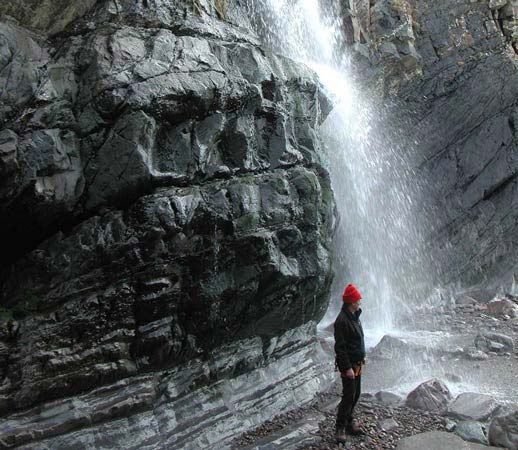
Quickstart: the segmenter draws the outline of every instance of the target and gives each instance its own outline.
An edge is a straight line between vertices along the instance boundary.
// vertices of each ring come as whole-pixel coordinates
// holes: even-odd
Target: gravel
[[[372,396],[368,394],[362,396],[356,408],[356,418],[360,421],[365,432],[364,436],[349,436],[346,444],[337,445],[334,438],[334,428],[336,407],[330,408],[330,404],[336,405],[339,395],[338,386],[335,386],[331,392],[318,395],[310,405],[276,417],[272,420],[253,430],[240,436],[233,444],[232,448],[236,450],[253,444],[258,440],[292,425],[305,417],[320,413],[322,417],[317,435],[321,439],[317,444],[298,446],[295,450],[324,450],[341,448],[382,450],[387,449],[395,449],[400,438],[417,434],[422,432],[434,430],[445,431],[445,419],[440,415],[422,411],[418,412],[410,408],[389,406],[381,404]],[[389,431],[382,430],[381,424],[388,419],[394,419],[399,426]]]

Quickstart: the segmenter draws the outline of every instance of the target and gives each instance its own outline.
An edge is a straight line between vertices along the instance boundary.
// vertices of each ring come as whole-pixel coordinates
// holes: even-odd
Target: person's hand
[[[342,377],[352,379],[356,378],[355,377],[354,371],[352,369],[348,369],[346,372],[342,372]]]

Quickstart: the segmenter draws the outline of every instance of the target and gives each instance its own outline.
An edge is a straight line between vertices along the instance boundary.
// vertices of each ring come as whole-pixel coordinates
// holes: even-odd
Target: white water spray
[[[374,103],[368,101],[350,79],[350,64],[344,49],[340,14],[337,13],[339,4],[328,1],[325,12],[317,0],[250,0],[258,21],[259,32],[265,43],[276,52],[307,65],[315,71],[334,107],[321,129],[330,162],[329,169],[341,220],[336,237],[336,275],[331,306],[322,323],[324,326],[333,320],[341,304],[341,291],[348,282],[355,283],[363,294],[364,324],[372,341],[377,342],[383,335],[394,331],[398,325],[398,319],[411,310],[410,305],[422,302],[423,292],[430,287],[430,265],[423,256],[420,224],[415,219],[415,206],[419,199],[419,191],[406,157],[412,154],[412,149],[401,135],[396,139],[375,125],[381,115]]]

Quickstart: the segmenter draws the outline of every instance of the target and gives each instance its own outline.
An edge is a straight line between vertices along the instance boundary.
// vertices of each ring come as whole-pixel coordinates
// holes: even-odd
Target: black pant
[[[361,390],[361,374],[353,379],[342,377],[342,387],[343,385],[342,399],[338,407],[338,410],[336,422],[336,428],[344,428],[352,421],[354,408],[360,396]]]

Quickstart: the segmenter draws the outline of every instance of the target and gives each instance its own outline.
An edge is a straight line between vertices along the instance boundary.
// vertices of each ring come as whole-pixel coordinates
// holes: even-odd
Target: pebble
[[[398,441],[403,437],[412,435],[427,431],[435,430],[446,431],[444,419],[439,415],[433,413],[417,414],[415,410],[403,406],[399,407],[387,406],[369,399],[365,401],[361,400],[356,408],[356,417],[360,421],[365,432],[364,436],[350,436],[346,446],[337,446],[334,437],[335,412],[325,412],[324,419],[320,422],[318,435],[321,439],[320,443],[298,447],[293,450],[327,450],[341,448],[359,448],[367,450],[392,450],[396,449]],[[287,425],[298,420],[313,411],[322,410],[321,406],[330,401],[333,396],[338,396],[340,392],[336,391],[324,394],[319,394],[313,404],[287,414],[282,415],[254,430],[243,435],[232,443],[232,449],[236,450],[252,444],[258,439],[283,428]],[[393,423],[394,427],[383,427],[389,423]]]

